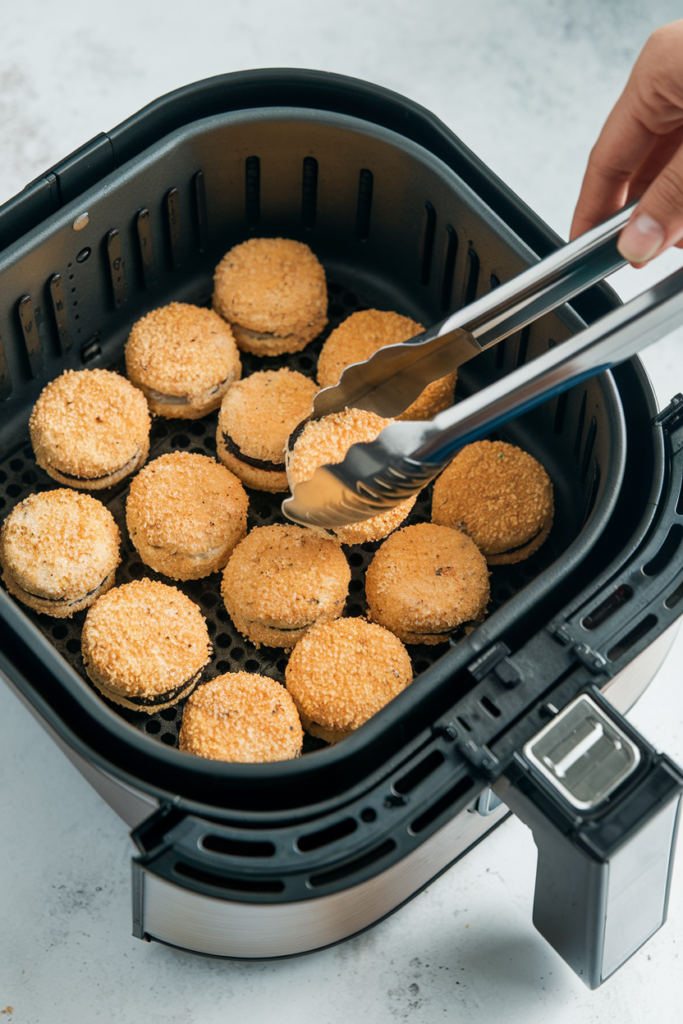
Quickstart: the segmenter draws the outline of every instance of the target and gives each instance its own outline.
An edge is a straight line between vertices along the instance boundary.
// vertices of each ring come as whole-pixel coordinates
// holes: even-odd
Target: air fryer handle
[[[598,987],[654,934],[666,920],[670,882],[683,781],[683,772],[665,755],[657,754],[594,687],[588,687],[515,755],[510,768],[493,787],[497,795],[532,829],[538,857],[533,916],[534,925],[590,988]]]

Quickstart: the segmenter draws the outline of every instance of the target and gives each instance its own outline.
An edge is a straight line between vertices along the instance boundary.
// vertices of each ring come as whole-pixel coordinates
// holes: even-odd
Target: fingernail
[[[665,240],[665,230],[659,223],[647,214],[640,214],[628,223],[621,233],[617,245],[618,250],[625,259],[632,263],[643,263],[650,259],[659,251]]]

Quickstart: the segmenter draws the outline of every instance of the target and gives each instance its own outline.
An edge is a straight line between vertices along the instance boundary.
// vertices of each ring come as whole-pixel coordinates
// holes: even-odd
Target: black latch
[[[481,654],[471,663],[466,667],[469,672],[477,682],[481,681],[488,673],[494,669],[499,662],[510,654],[510,650],[504,642],[498,642]]]
[[[573,651],[580,662],[593,674],[600,674],[605,672],[607,664],[606,660],[586,643],[576,643],[573,648]]]
[[[471,738],[457,743],[457,750],[466,759],[479,775],[490,781],[495,781],[500,775],[500,762],[492,752],[484,745],[478,745]]]

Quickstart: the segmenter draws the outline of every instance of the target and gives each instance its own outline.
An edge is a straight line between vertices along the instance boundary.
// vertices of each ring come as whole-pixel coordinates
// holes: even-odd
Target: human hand
[[[637,197],[641,198],[619,238],[617,245],[621,255],[635,266],[641,266],[672,244],[683,249],[683,19],[656,30],[649,38],[636,62],[623,92],[610,114],[590,155],[571,229],[571,239],[597,224]]]

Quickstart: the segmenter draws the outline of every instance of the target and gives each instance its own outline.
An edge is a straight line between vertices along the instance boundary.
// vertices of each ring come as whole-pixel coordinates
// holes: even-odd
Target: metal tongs
[[[333,527],[367,519],[390,509],[422,489],[440,473],[460,448],[492,431],[504,423],[586,379],[629,358],[683,322],[683,268],[577,334],[428,421],[397,421],[385,428],[373,442],[353,445],[341,463],[319,467],[309,480],[296,484],[281,507],[287,518],[306,526]],[[404,411],[428,385],[625,265],[615,243],[636,204],[631,204],[597,227],[574,240],[508,282],[410,340],[380,349],[365,362],[346,367],[338,384],[317,394],[309,421],[351,407],[372,411],[384,417],[395,417]],[[290,449],[302,428],[301,424],[289,439]]]

